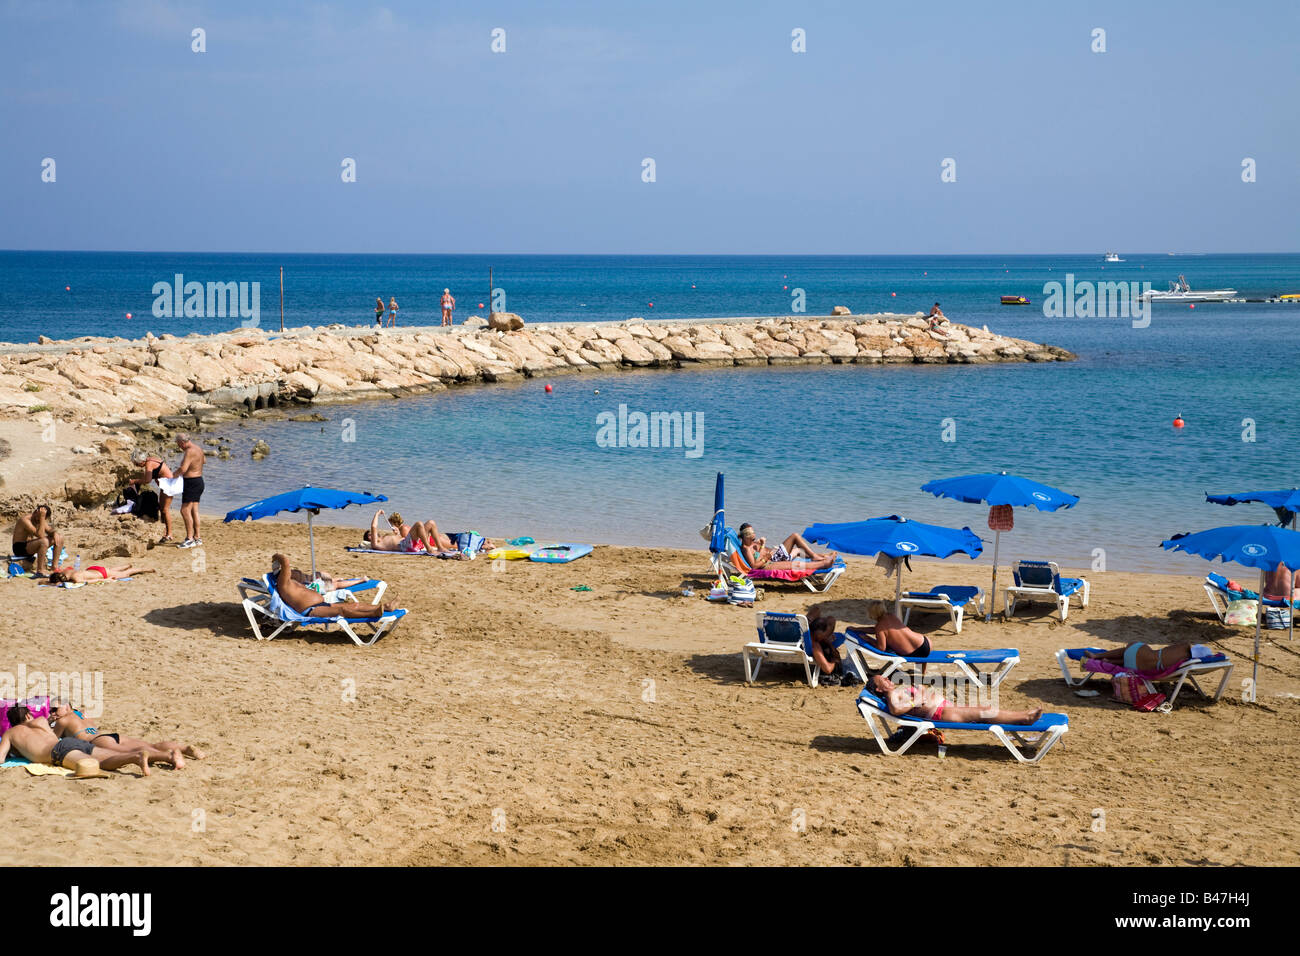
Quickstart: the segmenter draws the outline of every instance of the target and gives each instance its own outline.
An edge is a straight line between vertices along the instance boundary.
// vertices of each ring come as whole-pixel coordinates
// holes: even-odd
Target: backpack
[[[156,492],[147,489],[139,492],[132,512],[139,518],[150,521],[157,521],[161,519],[159,504],[159,498]]]

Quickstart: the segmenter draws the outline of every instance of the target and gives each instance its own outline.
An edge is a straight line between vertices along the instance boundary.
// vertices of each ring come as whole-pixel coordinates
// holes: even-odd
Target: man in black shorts
[[[34,557],[34,569],[37,574],[44,574],[48,568],[46,557],[47,552],[52,546],[54,553],[54,566],[57,566],[63,545],[62,536],[54,530],[51,521],[51,510],[49,504],[41,504],[29,515],[18,517],[12,532],[12,553],[21,558]]]
[[[192,441],[190,434],[181,432],[176,435],[177,447],[185,453],[177,473],[183,480],[183,487],[181,499],[181,515],[186,529],[186,539],[177,546],[183,548],[191,548],[202,545],[200,534],[198,505],[204,489],[203,468],[206,456],[200,447]]]

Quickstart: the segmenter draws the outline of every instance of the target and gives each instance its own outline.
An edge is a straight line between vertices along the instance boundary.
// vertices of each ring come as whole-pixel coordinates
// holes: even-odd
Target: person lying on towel
[[[49,576],[49,584],[81,584],[120,580],[141,574],[156,573],[156,569],[150,569],[125,565],[118,568],[108,568],[101,566],[91,566],[84,570],[77,570],[66,568],[54,571]]]
[[[379,617],[398,608],[396,603],[378,604],[364,604],[354,600],[331,603],[325,599],[323,595],[294,579],[289,560],[285,555],[278,553],[272,556],[271,567],[276,589],[283,602],[299,613],[307,616],[355,618],[362,619]]]
[[[139,766],[143,775],[150,775],[149,759],[145,751],[117,752],[98,747],[89,742],[70,738],[59,739],[51,729],[48,718],[33,716],[25,705],[13,705],[8,712],[9,728],[0,739],[0,763],[7,759],[11,752],[19,754],[32,763],[62,767],[73,771],[75,777],[102,777],[107,775],[104,771],[131,765]]]
[[[1042,709],[1016,711],[1002,710],[995,707],[959,706],[948,701],[937,688],[905,683],[896,684],[879,675],[872,675],[868,682],[869,689],[885,701],[891,714],[944,722],[1010,725],[1027,725],[1035,723],[1042,716]]]
[[[834,552],[819,554],[799,533],[793,533],[781,544],[772,549],[765,546],[766,538],[759,538],[750,523],[740,525],[739,535],[745,560],[752,569],[789,570],[821,570],[831,567],[839,556]]]
[[[386,516],[391,530],[384,532],[379,531],[379,519],[386,513],[381,509],[375,513],[369,530],[363,534],[363,539],[370,548],[375,550],[408,553],[434,552],[455,550],[455,544],[448,535],[439,532],[436,523],[432,520],[424,522],[418,521],[413,525],[404,524],[401,513],[396,513]]]
[[[69,705],[64,703],[58,705],[52,710],[48,719],[51,728],[60,739],[73,739],[88,742],[94,747],[119,753],[132,753],[143,750],[152,762],[170,763],[177,770],[184,768],[184,758],[201,759],[204,755],[202,751],[178,741],[169,740],[152,743],[116,733],[101,733],[98,728],[92,726]]]
[[[1101,652],[1085,652],[1088,658],[1120,663],[1130,671],[1144,673],[1158,673],[1189,661],[1215,656],[1216,652],[1206,645],[1180,641],[1158,648],[1153,648],[1143,642],[1133,642],[1124,647]]]
[[[898,616],[890,612],[884,602],[876,601],[869,605],[868,614],[874,623],[874,633],[863,626],[852,625],[846,626],[845,631],[860,642],[873,646],[879,651],[892,653],[904,657],[926,657],[932,653],[931,643],[927,637],[905,626]]]

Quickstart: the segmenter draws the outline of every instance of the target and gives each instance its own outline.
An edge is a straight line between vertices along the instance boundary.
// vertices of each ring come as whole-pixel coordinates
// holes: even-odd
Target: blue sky
[[[1236,9],[1216,3],[769,3],[675,2],[437,3],[76,2],[0,0],[0,248],[194,251],[654,253],[871,253],[1295,251],[1300,248],[1300,59],[1295,53],[1300,4],[1278,0]],[[207,53],[190,51],[194,27],[206,29]],[[340,181],[343,158],[356,159],[357,182]],[[506,30],[506,53],[491,53],[491,30]],[[940,182],[940,163],[955,159],[957,182]],[[1105,28],[1107,53],[1092,53],[1092,30]],[[806,30],[807,53],[790,51],[794,28]],[[45,156],[56,160],[57,182],[40,181]],[[1240,180],[1245,157],[1257,162],[1257,182]],[[656,160],[656,182],[641,181],[645,157]]]

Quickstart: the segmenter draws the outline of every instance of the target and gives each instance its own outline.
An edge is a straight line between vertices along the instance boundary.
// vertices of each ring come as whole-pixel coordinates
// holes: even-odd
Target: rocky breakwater
[[[598,370],[798,364],[965,364],[1072,360],[1068,351],[953,324],[936,333],[920,315],[848,316],[829,318],[797,317],[701,321],[630,320],[616,324],[552,324],[493,329],[479,319],[450,331],[423,329],[372,331],[339,327],[294,329],[282,334],[249,328],[209,336],[153,337],[132,341],[95,339],[0,347],[0,414],[11,416],[47,412],[56,417],[118,428],[156,428],[160,420],[171,427],[220,421],[266,407],[412,395],[477,381],[497,382]]]

